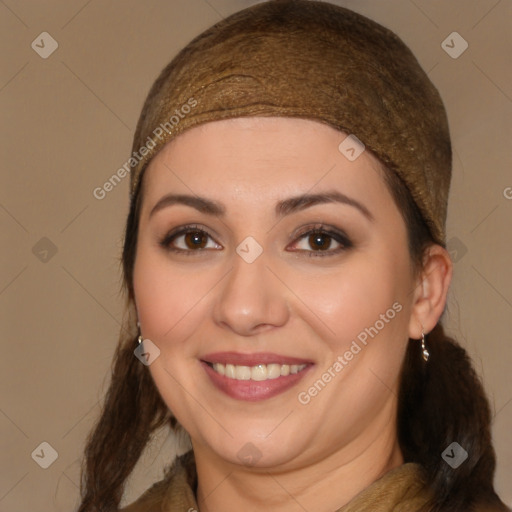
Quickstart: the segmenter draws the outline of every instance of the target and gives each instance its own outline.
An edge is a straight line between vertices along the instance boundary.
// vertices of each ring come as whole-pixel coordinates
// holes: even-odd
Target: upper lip
[[[306,359],[288,356],[265,352],[248,354],[233,352],[218,352],[214,353],[208,354],[200,358],[203,362],[212,363],[229,364],[243,366],[256,366],[260,364],[277,364],[298,365],[311,363],[311,361]]]

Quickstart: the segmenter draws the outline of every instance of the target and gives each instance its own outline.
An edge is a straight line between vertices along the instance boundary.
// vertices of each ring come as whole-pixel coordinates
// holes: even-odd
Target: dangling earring
[[[426,348],[425,339],[425,335],[423,331],[422,332],[421,345],[422,355],[425,362],[427,362],[430,356],[428,349]]]
[[[137,340],[139,345],[143,342],[143,338],[140,331],[140,323],[137,319],[137,323],[136,323],[139,333]]]

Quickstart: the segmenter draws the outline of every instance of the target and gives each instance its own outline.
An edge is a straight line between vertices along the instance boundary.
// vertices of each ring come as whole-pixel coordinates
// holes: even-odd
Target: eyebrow
[[[367,207],[358,201],[338,191],[327,191],[327,192],[316,194],[305,194],[289,198],[279,202],[276,206],[276,215],[280,217],[311,207],[318,204],[333,203],[339,203],[348,205],[354,207],[368,219],[368,220],[373,221],[374,217]]]
[[[374,222],[374,217],[367,207],[358,201],[344,194],[337,191],[327,191],[327,192],[316,194],[304,194],[288,198],[277,203],[275,210],[276,217],[283,217],[291,214],[319,204],[334,203],[346,204],[355,208],[369,220]],[[160,199],[151,210],[149,217],[153,216],[156,212],[172,205],[179,204],[189,206],[205,214],[219,217],[223,217],[226,211],[225,207],[220,203],[210,199],[203,197],[184,194],[167,194]]]

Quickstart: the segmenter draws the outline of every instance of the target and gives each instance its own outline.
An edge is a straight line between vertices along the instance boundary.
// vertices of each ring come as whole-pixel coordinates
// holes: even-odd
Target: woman
[[[453,268],[445,246],[445,225],[451,169],[450,139],[445,111],[438,93],[405,45],[390,31],[355,13],[327,3],[302,0],[274,0],[236,13],[195,38],[163,71],[149,93],[136,129],[131,162],[132,195],[123,255],[128,312],[114,361],[112,381],[101,417],[87,444],[80,512],[118,509],[125,483],[153,431],[166,423],[189,434],[193,450],[175,461],[164,478],[123,511],[311,510],[318,511],[507,511],[493,489],[495,458],[490,436],[490,414],[487,399],[464,350],[444,334],[441,321]]]

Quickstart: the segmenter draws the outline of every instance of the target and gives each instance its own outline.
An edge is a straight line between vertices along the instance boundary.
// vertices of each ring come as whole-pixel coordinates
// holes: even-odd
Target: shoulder
[[[172,464],[167,468],[164,478],[156,483],[142,494],[136,501],[118,510],[118,512],[150,512],[178,510],[174,505],[180,505],[179,509],[187,503],[194,503],[194,493],[197,482],[197,478],[195,470],[195,463],[192,450],[183,455],[176,458]]]
[[[134,502],[118,510],[118,512],[155,512],[160,510],[166,494],[168,486],[168,482],[164,479],[156,483]]]

